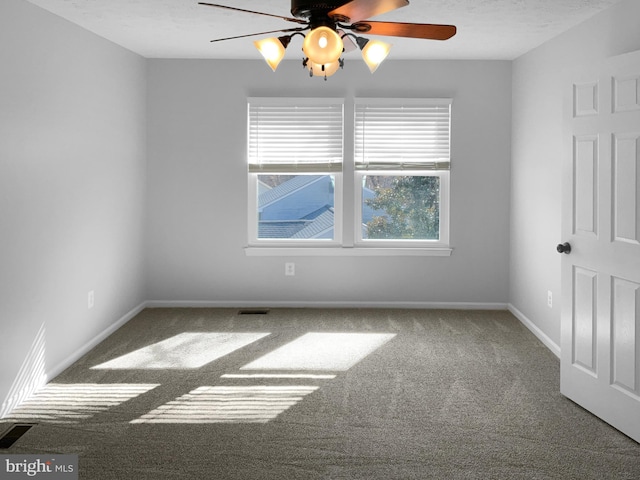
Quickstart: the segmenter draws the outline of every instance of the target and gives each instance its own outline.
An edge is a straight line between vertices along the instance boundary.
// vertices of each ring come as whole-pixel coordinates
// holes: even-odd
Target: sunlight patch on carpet
[[[393,338],[397,334],[377,333],[320,333],[310,332],[242,367],[241,370],[318,370],[341,371],[347,370]]]
[[[314,386],[202,386],[130,422],[135,424],[144,423],[190,423],[195,424],[218,423],[266,423],[299,402],[306,396],[320,387]]]
[[[243,333],[223,332],[185,332],[162,341],[142,348],[101,364],[91,367],[95,369],[192,369],[199,368],[215,360],[231,353],[268,335],[268,333],[247,332]]]
[[[43,423],[78,423],[99,413],[104,412],[153,389],[159,386],[159,384],[60,384],[50,383],[40,390],[32,397],[21,404],[11,414],[8,420],[15,421],[35,421]]]
[[[221,375],[221,378],[236,379],[332,379],[336,378],[336,374],[309,374],[297,373],[293,374],[279,373],[253,373],[249,374],[225,374]]]

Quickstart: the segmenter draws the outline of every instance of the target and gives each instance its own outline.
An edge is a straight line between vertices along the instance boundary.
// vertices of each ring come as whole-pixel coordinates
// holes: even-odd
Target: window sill
[[[429,248],[409,247],[401,248],[403,247],[356,247],[352,248],[340,247],[258,247],[252,246],[244,248],[246,256],[280,256],[284,257],[303,256],[305,257],[310,256],[431,256],[446,257],[451,256],[453,249],[448,247],[433,247]]]

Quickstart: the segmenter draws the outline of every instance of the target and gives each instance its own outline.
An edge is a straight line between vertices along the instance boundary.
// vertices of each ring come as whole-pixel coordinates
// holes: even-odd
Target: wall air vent
[[[238,315],[265,315],[269,313],[269,309],[252,308],[250,309],[242,309],[238,311]]]
[[[31,428],[36,424],[15,424],[6,432],[0,436],[0,449],[8,449]]]

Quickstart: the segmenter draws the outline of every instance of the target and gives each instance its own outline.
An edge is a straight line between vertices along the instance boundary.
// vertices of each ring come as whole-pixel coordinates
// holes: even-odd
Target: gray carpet
[[[348,310],[273,309],[266,315],[240,315],[233,309],[146,309],[53,381],[48,391],[16,412],[16,420],[39,422],[5,453],[40,453],[79,454],[81,479],[458,479],[640,479],[640,446],[559,394],[559,360],[508,312],[358,309]],[[306,357],[317,355],[312,344],[291,360],[291,368],[240,368],[310,332],[385,333],[396,334],[358,357],[350,344],[326,345],[333,355],[356,363],[341,367],[304,364]],[[206,364],[188,368],[91,368],[155,343],[137,358],[142,364],[164,358],[172,365],[181,365],[199,345],[172,347],[164,341],[184,332],[254,332],[271,333]],[[229,338],[202,349],[205,356],[216,353]],[[130,355],[119,361],[133,361]]]

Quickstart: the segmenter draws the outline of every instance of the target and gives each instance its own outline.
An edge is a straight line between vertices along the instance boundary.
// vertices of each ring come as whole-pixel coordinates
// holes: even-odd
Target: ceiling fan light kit
[[[303,52],[312,63],[319,64],[329,64],[337,61],[340,57],[344,49],[344,45],[341,37],[336,31],[326,26],[320,26],[310,31],[305,37],[303,43]]]
[[[281,37],[286,40],[282,42],[281,38],[268,38],[254,41],[254,44],[264,58],[267,63],[272,69],[275,72],[279,64],[284,57],[285,53],[286,43],[288,46],[291,37]]]
[[[311,62],[308,58],[303,61],[303,66],[307,68],[311,77],[316,76],[323,76],[325,79],[331,76],[344,66],[344,59],[339,59],[331,63],[325,64],[319,64]]]
[[[361,51],[362,57],[372,74],[390,53],[391,44],[358,36],[345,30],[361,34],[437,40],[447,40],[456,34],[456,27],[452,25],[426,24],[391,22],[372,22],[367,19],[408,5],[409,0],[291,0],[291,13],[294,17],[287,17],[222,5],[200,2],[201,5],[273,17],[302,25],[298,27],[210,40],[214,42],[280,32],[292,34],[253,41],[255,45],[274,72],[285,55],[285,51],[292,38],[297,35],[304,37],[302,48],[304,54],[303,67],[309,70],[311,76],[322,76],[326,79],[344,66],[345,39],[352,37]],[[355,48],[349,39],[349,45]]]
[[[363,59],[369,68],[372,74],[376,71],[380,64],[385,60],[389,53],[392,45],[378,40],[371,40],[360,37],[356,37],[356,41],[362,52]]]

